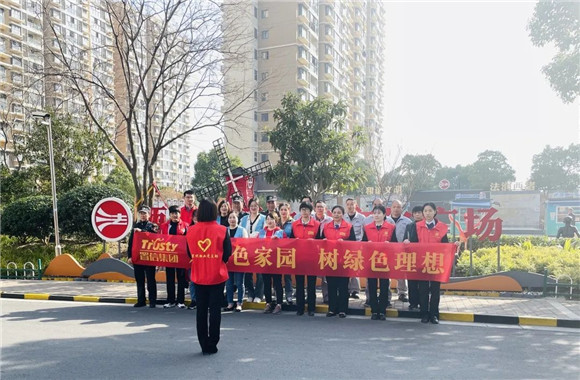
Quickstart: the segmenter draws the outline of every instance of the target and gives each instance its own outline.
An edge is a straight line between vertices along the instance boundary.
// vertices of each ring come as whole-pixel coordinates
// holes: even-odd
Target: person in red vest
[[[203,355],[214,354],[218,352],[217,345],[220,339],[221,309],[225,283],[228,278],[228,270],[226,264],[232,252],[231,240],[227,228],[216,223],[217,215],[217,206],[213,201],[205,199],[200,202],[197,214],[197,223],[189,228],[186,235],[188,254],[191,258],[191,279],[195,286],[197,306],[196,317],[196,325],[198,338]],[[208,324],[208,308],[209,310],[209,327]]]
[[[395,231],[396,226],[390,223],[385,220],[386,210],[383,205],[378,205],[373,208],[373,222],[364,226],[362,241],[381,242],[397,242]],[[369,301],[371,308],[371,320],[385,320],[388,301],[390,279],[386,278],[376,279],[378,278],[367,278],[367,285],[369,292]],[[377,297],[377,282],[380,283],[380,293]]]
[[[166,267],[167,303],[162,307],[169,308],[177,307],[181,309],[185,309],[185,289],[188,285],[185,268],[180,268]],[[185,235],[187,230],[188,225],[184,221],[180,219],[180,208],[174,205],[169,207],[169,220],[161,225],[161,234],[168,235]],[[177,302],[176,304],[175,285],[175,279],[177,273],[178,286],[177,291]]]
[[[320,225],[311,215],[313,208],[311,203],[307,202],[302,202],[299,208],[301,217],[299,219],[292,223],[292,230],[290,238],[307,239],[315,239],[318,233]],[[307,292],[308,314],[310,316],[315,316],[316,291],[316,275],[307,275]],[[296,294],[297,312],[296,314],[300,316],[304,314],[305,302],[304,285],[305,279],[305,275],[295,275],[296,285]],[[311,252],[302,254],[312,254]]]
[[[349,277],[326,276],[328,285],[329,303],[327,317],[331,317],[337,315],[341,318],[345,318],[348,310],[349,293],[348,289]],[[356,241],[356,236],[352,225],[347,222],[343,219],[344,213],[344,208],[339,205],[335,205],[332,209],[332,221],[326,224],[321,228],[317,237],[318,239],[337,240],[347,240]]]
[[[193,190],[187,190],[183,193],[184,205],[180,210],[180,219],[188,225],[192,225],[193,220],[194,212],[197,209],[195,205],[195,196]]]
[[[434,218],[437,214],[435,203],[430,202],[424,204],[422,210],[424,218],[423,220],[410,225],[405,234],[404,243],[449,243],[447,236],[448,226]],[[419,281],[419,297],[420,313],[422,317],[421,322],[426,323],[430,322],[437,325],[439,322],[440,282],[434,281]]]

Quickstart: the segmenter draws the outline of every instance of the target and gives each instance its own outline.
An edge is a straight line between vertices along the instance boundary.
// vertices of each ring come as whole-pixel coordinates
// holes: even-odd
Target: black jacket
[[[411,242],[415,243],[419,242],[418,237],[416,223],[415,221],[407,226],[403,240],[407,239]],[[448,243],[449,241],[447,235],[444,235],[441,240],[442,243]],[[435,219],[435,223],[438,223],[438,220]]]
[[[144,222],[139,221],[134,224],[134,225],[129,238],[128,246],[128,250],[127,254],[129,259],[131,258],[133,239],[134,233],[134,229],[137,228],[141,229],[142,232],[154,232],[154,227],[152,222],[148,221]]]

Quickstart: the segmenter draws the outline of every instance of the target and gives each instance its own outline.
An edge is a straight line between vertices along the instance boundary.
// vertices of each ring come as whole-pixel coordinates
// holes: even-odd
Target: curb
[[[444,321],[450,321],[480,323],[512,325],[533,326],[563,327],[570,328],[580,328],[580,320],[561,319],[545,317],[521,316],[509,316],[478,314],[469,313],[441,312],[439,320]],[[15,299],[46,300],[62,301],[83,302],[111,303],[120,304],[133,304],[137,302],[137,298],[119,298],[92,296],[88,295],[69,296],[53,295],[41,293],[10,293],[0,292],[0,298]],[[410,311],[394,309],[387,309],[386,316],[390,318],[406,318],[419,319],[420,315],[418,311]],[[242,305],[245,310],[263,310],[265,303],[246,302]],[[364,309],[349,309],[348,315],[370,316],[371,314],[369,307]],[[326,313],[328,310],[328,305],[316,305],[316,313]],[[284,304],[282,308],[285,311],[294,312],[297,310],[295,305],[288,305]],[[157,304],[163,304],[165,300],[157,300]],[[189,300],[185,302],[189,305]]]

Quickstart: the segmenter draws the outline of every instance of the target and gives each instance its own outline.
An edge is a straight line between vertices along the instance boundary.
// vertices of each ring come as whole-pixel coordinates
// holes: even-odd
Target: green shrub
[[[46,244],[54,231],[53,225],[52,204],[52,198],[49,196],[31,196],[16,200],[7,206],[2,213],[2,234],[9,236],[16,237],[20,243],[24,243],[30,238],[42,239]]]
[[[133,203],[129,196],[117,189],[104,185],[87,185],[75,188],[65,193],[59,201],[59,214],[60,226],[62,233],[75,238],[81,241],[98,241],[99,239],[95,233],[91,221],[91,216],[94,206],[102,199],[108,197],[116,197],[121,199],[130,205]]]
[[[566,250],[560,247],[555,247],[533,246],[529,247],[509,246],[502,246],[500,250],[500,262],[502,271],[515,270],[532,272],[537,273],[544,273],[544,269],[548,269],[550,275],[558,277],[562,275],[567,275],[571,277],[574,283],[580,283],[580,250],[576,249]],[[474,252],[473,257],[473,275],[483,275],[497,273],[497,248],[483,248]],[[469,251],[464,251],[458,261],[456,267],[456,276],[469,276]]]

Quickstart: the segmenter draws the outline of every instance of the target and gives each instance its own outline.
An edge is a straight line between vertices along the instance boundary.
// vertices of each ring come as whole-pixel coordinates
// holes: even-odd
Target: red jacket
[[[225,282],[228,278],[228,271],[225,263],[222,258],[224,254],[223,249],[227,231],[226,227],[219,225],[214,221],[210,222],[200,222],[189,228],[186,237],[188,248],[191,255],[191,279],[194,283],[202,285],[213,285]]]
[[[323,228],[323,233],[324,237],[328,240],[338,240],[340,239],[345,240],[349,240],[351,233],[352,225],[342,219],[340,226],[337,230],[335,227],[334,221],[326,223]]]
[[[186,224],[183,220],[179,220],[177,227],[177,231],[176,231],[175,235],[185,235],[187,228],[190,224]],[[170,221],[167,221],[160,226],[160,233],[165,235],[169,234]]]
[[[292,234],[294,238],[307,239],[315,239],[319,229],[320,223],[315,220],[311,216],[309,223],[305,225],[303,224],[301,218],[292,223]]]
[[[375,242],[390,242],[392,238],[393,233],[396,227],[394,224],[384,221],[380,229],[377,229],[375,223],[371,223],[364,226],[364,233],[368,241]]]
[[[438,243],[442,242],[442,239],[447,236],[448,226],[444,223],[437,221],[435,226],[430,230],[427,228],[425,219],[421,221],[416,223],[417,235],[419,243]]]

